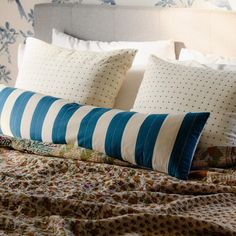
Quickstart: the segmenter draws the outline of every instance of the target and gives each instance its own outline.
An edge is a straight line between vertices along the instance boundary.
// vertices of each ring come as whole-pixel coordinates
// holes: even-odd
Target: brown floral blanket
[[[30,236],[53,235],[57,236],[88,235],[210,235],[236,235],[236,170],[218,170],[194,172],[191,178],[200,178],[187,181],[181,181],[163,174],[135,167],[125,162],[118,161],[98,153],[83,149],[64,145],[54,145],[16,139],[0,136],[0,235],[26,235]]]

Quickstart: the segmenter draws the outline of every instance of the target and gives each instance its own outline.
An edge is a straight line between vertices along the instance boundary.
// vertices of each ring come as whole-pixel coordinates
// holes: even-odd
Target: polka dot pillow
[[[203,111],[207,111],[211,113],[210,117],[204,129],[199,145],[200,147],[219,146],[236,146],[236,72],[224,71],[220,71],[209,69],[185,66],[164,61],[154,56],[151,56],[149,64],[140,88],[134,105],[133,110],[140,112],[147,113],[194,112]]]
[[[27,41],[22,65],[20,69],[16,84],[16,87],[53,96],[55,96],[83,104],[109,108],[113,107],[115,99],[123,82],[123,79],[127,71],[131,66],[137,50],[130,49],[113,51],[107,52],[84,52],[65,49],[55,46],[33,38],[28,38]]]

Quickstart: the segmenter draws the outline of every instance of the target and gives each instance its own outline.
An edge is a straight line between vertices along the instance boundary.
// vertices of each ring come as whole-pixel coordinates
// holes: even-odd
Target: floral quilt
[[[181,181],[161,173],[139,168],[125,162],[119,161],[99,153],[69,145],[56,145],[0,136],[0,235],[21,235],[34,236],[53,235],[57,236],[90,235],[189,235],[236,235],[236,169],[217,169],[197,171],[192,172],[188,181]]]

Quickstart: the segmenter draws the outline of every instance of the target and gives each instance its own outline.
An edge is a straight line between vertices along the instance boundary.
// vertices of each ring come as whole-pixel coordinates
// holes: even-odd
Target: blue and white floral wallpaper
[[[0,3],[0,83],[5,83],[13,86],[17,75],[17,51],[19,42],[24,42],[27,36],[33,36],[34,13],[33,10],[35,4],[53,2],[61,4],[65,4],[70,2],[82,4],[99,4],[122,5],[132,5],[162,7],[188,7],[217,9],[219,8],[223,10],[236,10],[236,0],[29,0],[1,0]]]

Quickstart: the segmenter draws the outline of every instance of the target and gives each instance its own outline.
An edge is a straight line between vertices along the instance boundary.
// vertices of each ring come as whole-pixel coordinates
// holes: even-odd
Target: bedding
[[[138,50],[138,51],[133,63],[133,66],[143,66],[147,64],[149,56],[152,54],[164,59],[169,59],[173,60],[176,59],[174,41],[172,40],[149,41],[143,42],[130,42],[126,41],[112,42],[106,42],[98,41],[84,40],[76,38],[72,36],[59,31],[53,28],[52,35],[52,44],[61,47],[69,49],[73,49],[83,51],[92,51],[101,52],[122,49],[128,49],[132,48]]]
[[[125,110],[130,110],[133,106],[140,85],[145,71],[145,67],[144,65],[136,66],[132,65],[132,69],[128,70],[126,74],[125,75],[124,79],[118,94],[115,100],[115,103],[114,108]],[[21,66],[23,61],[25,45],[21,44],[20,43],[18,50],[18,68],[19,70]]]
[[[53,28],[52,35],[52,44],[65,48],[78,50],[89,51],[96,51],[100,52],[128,48],[133,48],[138,50],[134,60],[131,68],[126,74],[122,85],[119,93],[116,99],[115,108],[126,110],[130,110],[133,106],[138,90],[144,75],[149,56],[152,54],[156,55],[161,58],[174,60],[176,58],[174,41],[172,40],[153,41],[141,42],[128,42],[124,41],[114,42],[107,42],[86,40],[82,40],[54,29]]]
[[[132,68],[127,72],[122,84],[121,88],[116,98],[114,108],[125,110],[129,110],[132,108],[139,89],[141,83],[145,72],[145,70],[144,66],[139,66],[141,67],[136,66],[132,66]]]
[[[115,99],[121,87],[125,74],[131,66],[137,50],[131,49],[118,50],[110,52],[83,52],[65,49],[57,47],[34,38],[27,38],[23,61],[16,82],[16,87],[45,94],[59,97],[83,104],[105,107],[109,108],[114,106]]]
[[[182,49],[179,57],[179,60],[177,61],[172,60],[171,62],[187,66],[203,68],[216,70],[223,71],[236,71],[236,59],[227,59],[223,57],[214,56],[214,55],[211,56],[205,57],[204,54],[200,56],[200,58],[199,59],[196,55],[195,57],[195,53],[198,55],[199,52],[195,52],[192,56],[192,50],[187,49],[183,48],[185,49]],[[208,57],[212,58],[211,59],[208,59]],[[214,59],[214,58],[218,58],[219,59]]]
[[[65,100],[45,95],[39,94],[2,85],[0,88],[0,133],[11,136],[62,144],[67,143],[76,145],[105,153],[113,157],[141,166],[167,173],[181,179],[187,179],[193,156],[200,136],[203,128],[209,116],[207,112],[203,113],[159,114],[144,114],[113,109],[101,108],[90,106],[85,106],[75,103],[71,103]]]
[[[179,61],[188,61],[190,60],[198,62],[202,64],[218,64],[236,66],[236,58],[230,58],[213,54],[206,54],[195,50],[184,48],[182,48],[179,57]]]
[[[230,71],[221,71],[204,68],[191,67],[165,61],[154,56],[152,56],[148,67],[138,93],[133,109],[135,111],[145,113],[155,113],[188,112],[209,111],[211,114],[204,129],[199,143],[199,147],[204,148],[215,146],[236,146],[236,72]]]
[[[18,69],[19,71],[22,66],[24,56],[25,46],[24,44],[19,44],[18,48],[17,61],[17,62]]]
[[[194,156],[191,168],[192,170],[194,169],[199,170],[199,169],[220,168],[224,168],[235,167],[236,165],[236,147],[232,147],[214,146],[215,147],[201,148],[197,148],[197,149]]]
[[[175,63],[181,65],[193,67],[197,67],[201,68],[210,69],[221,71],[236,71],[236,65],[222,64],[212,64],[206,63],[208,64],[202,64],[196,61],[190,60],[184,60],[180,61],[174,60],[169,60],[169,62]]]
[[[76,235],[184,235],[223,235],[227,236],[236,235],[236,169],[223,170],[217,169],[192,173],[192,179],[188,181],[181,181],[161,173],[137,168],[128,163],[110,158],[95,152],[70,145],[60,145],[13,138],[0,135],[0,235],[49,235],[53,236]]]

